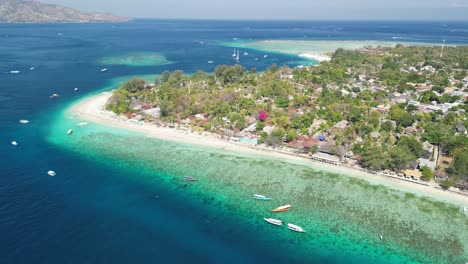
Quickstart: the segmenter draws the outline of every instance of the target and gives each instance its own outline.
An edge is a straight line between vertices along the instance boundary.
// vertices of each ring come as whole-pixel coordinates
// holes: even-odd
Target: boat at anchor
[[[305,233],[305,230],[302,228],[296,225],[289,223],[288,222],[288,226],[287,228],[293,231],[301,233]]]
[[[291,207],[291,205],[283,205],[285,206],[281,206],[276,208],[271,211],[273,212],[282,212],[289,211]]]
[[[197,179],[191,176],[184,176],[184,180],[189,181],[197,181]]]
[[[258,200],[267,201],[271,200],[272,199],[263,195],[255,194],[253,198]]]
[[[283,224],[281,220],[279,220],[271,218],[264,218],[265,221],[269,223],[274,225],[281,226]]]

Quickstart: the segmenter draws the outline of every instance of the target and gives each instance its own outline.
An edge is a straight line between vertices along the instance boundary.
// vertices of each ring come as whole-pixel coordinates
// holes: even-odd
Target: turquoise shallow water
[[[166,141],[146,137],[142,134],[107,127],[91,123],[83,128],[75,125],[82,121],[73,117],[66,109],[56,117],[49,138],[50,142],[64,149],[78,153],[90,159],[130,171],[129,178],[149,186],[161,186],[197,207],[206,207],[206,211],[215,210],[217,215],[216,221],[224,221],[238,232],[254,233],[260,244],[267,245],[279,241],[282,250],[295,253],[287,255],[300,260],[341,262],[356,263],[461,263],[467,258],[466,251],[468,220],[456,207],[381,186],[372,185],[362,180],[325,171],[305,162],[286,162],[263,157]],[[271,226],[263,222],[263,217],[273,217],[302,226],[308,232],[304,234],[293,233],[285,228]],[[284,204],[292,204],[292,211],[280,214],[270,213],[271,209]],[[269,202],[260,202],[251,198],[256,192],[274,198]],[[188,183],[182,180],[184,175],[190,175],[200,179],[195,183]],[[64,131],[74,127],[75,133],[68,137]],[[379,240],[381,234],[385,239]]]
[[[137,52],[135,53],[130,53],[102,58],[98,60],[98,64],[115,66],[115,65],[135,67],[142,66],[158,66],[165,65],[173,63],[166,58],[163,54],[150,52]]]

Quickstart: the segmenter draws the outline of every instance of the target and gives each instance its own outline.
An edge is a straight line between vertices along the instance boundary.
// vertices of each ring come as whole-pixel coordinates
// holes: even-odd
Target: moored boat
[[[255,194],[253,198],[258,200],[267,201],[271,200],[272,199],[263,195]]]
[[[288,222],[288,226],[287,228],[291,230],[296,232],[305,233],[305,230],[302,228],[296,225],[289,223]]]
[[[271,218],[264,218],[265,221],[269,223],[274,225],[281,226],[283,224],[281,220],[279,220]]]
[[[73,132],[72,128],[71,130],[70,128],[67,132],[68,135],[71,135]]]
[[[27,124],[30,122],[27,120],[20,120],[18,121],[22,124]]]
[[[107,68],[103,68],[102,70],[101,68],[101,72],[105,72],[109,70]]]
[[[55,176],[56,174],[56,172],[51,170],[49,170],[48,173],[49,176]]]
[[[290,210],[291,206],[292,205],[283,205],[285,206],[281,206],[276,208],[271,211],[273,212],[284,212]]]
[[[11,145],[16,146],[19,144],[15,141],[13,141],[12,140]]]
[[[13,70],[9,72],[12,74],[18,74],[21,72],[18,70]]]
[[[184,176],[184,180],[189,181],[197,181],[197,179],[191,176]]]
[[[57,98],[61,96],[60,95],[55,93],[50,96],[49,97],[53,99],[53,98]]]

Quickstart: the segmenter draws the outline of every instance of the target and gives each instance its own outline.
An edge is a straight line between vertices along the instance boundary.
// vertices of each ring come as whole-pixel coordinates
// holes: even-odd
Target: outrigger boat
[[[258,200],[267,201],[271,200],[272,199],[263,195],[255,194],[253,198]]]
[[[184,180],[189,181],[197,181],[197,179],[193,177],[189,176],[184,176]]]
[[[292,205],[283,205],[285,206],[281,206],[272,210],[272,212],[284,212],[290,210],[291,206]]]

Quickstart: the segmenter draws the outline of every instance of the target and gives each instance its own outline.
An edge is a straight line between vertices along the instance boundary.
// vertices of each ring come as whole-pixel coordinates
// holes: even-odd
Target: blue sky
[[[295,19],[318,20],[328,19],[333,20],[376,20],[468,20],[468,0],[285,0],[281,1],[275,0],[188,0],[70,0],[42,0],[42,2],[60,4],[86,11],[98,11],[109,12],[119,15],[137,18],[196,18],[219,19]]]

